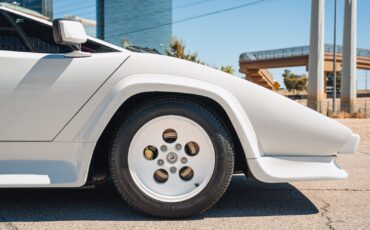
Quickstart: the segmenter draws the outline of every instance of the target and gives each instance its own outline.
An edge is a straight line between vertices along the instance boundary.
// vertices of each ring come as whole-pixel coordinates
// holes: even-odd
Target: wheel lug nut
[[[160,148],[162,152],[168,151],[167,150],[167,146],[166,145],[162,145]]]
[[[176,173],[177,170],[176,167],[171,167],[170,170],[171,173]]]
[[[182,157],[184,158],[181,158],[181,162],[184,164],[188,162],[186,161],[188,161],[186,157]]]
[[[181,144],[176,144],[175,146],[176,150],[181,150],[182,147]]]
[[[161,159],[160,158],[157,162],[158,165],[161,166],[164,164],[164,161]]]

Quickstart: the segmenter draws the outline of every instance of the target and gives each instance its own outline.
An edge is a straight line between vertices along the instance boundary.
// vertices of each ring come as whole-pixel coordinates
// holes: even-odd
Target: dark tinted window
[[[29,51],[25,45],[17,34],[15,29],[11,25],[2,13],[0,10],[0,50],[17,51],[19,51],[24,52]]]
[[[85,52],[96,53],[105,53],[114,52],[118,52],[118,51],[114,49],[103,45],[99,43],[96,43],[90,40],[89,39],[86,43],[82,44],[81,50]]]
[[[35,52],[42,53],[67,53],[73,51],[70,47],[62,45],[55,43],[52,32],[52,27],[36,22],[24,17],[18,15],[12,14],[14,21],[24,32],[27,38],[32,46],[35,50]]]

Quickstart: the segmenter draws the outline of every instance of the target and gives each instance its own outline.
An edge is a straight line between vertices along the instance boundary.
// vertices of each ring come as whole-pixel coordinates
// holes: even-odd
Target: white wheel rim
[[[157,117],[150,121],[140,128],[134,136],[129,147],[128,160],[129,171],[134,182],[145,194],[154,199],[165,202],[180,202],[191,198],[197,195],[206,187],[212,176],[215,165],[215,153],[211,139],[203,128],[192,120],[184,117],[172,115]],[[149,160],[144,156],[143,151],[148,146],[155,146],[158,151],[158,157],[153,160]],[[177,140],[173,143],[166,142],[163,137],[163,132],[168,129],[172,129],[176,131],[177,135]],[[167,170],[168,178],[166,182],[162,183],[157,182],[154,177],[154,172],[159,169]],[[190,142],[195,142],[199,147],[199,152],[194,156],[188,155],[185,150],[185,145]],[[194,171],[193,177],[189,180],[185,180],[180,177],[180,169],[186,166],[189,167]],[[169,153],[178,156],[174,163],[170,161]],[[175,173],[171,172],[171,167],[177,168]],[[164,165],[159,165],[157,160],[162,160]],[[181,144],[181,149],[177,149],[178,145]],[[182,159],[187,159],[186,164]],[[166,146],[166,150],[160,148]]]

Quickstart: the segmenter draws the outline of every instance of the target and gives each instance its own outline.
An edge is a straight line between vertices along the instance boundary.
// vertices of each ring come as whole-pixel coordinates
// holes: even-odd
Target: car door
[[[0,141],[52,141],[58,134],[99,88],[124,61],[128,57],[127,53],[119,52],[93,53],[92,57],[76,58],[67,58],[62,54],[70,51],[69,47],[56,44],[53,39],[51,26],[29,18],[25,16],[7,12],[0,10]]]

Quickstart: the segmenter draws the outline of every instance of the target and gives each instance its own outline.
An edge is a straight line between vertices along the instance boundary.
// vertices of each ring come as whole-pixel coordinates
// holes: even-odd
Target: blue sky
[[[311,0],[268,0],[262,4],[235,10],[173,25],[173,35],[181,39],[186,43],[187,49],[192,52],[197,52],[199,57],[205,62],[215,66],[230,65],[238,72],[238,56],[244,52],[283,48],[296,46],[309,45],[310,16]],[[250,2],[256,0],[205,0],[201,3],[188,7],[180,7],[185,4],[199,2],[199,0],[174,0],[174,8],[173,17],[174,21],[185,18]],[[55,16],[60,17],[66,14],[77,15],[95,20],[95,0],[54,0]],[[370,49],[370,16],[368,12],[370,8],[370,0],[357,0],[358,8],[357,41],[358,47]],[[325,43],[333,43],[333,8],[334,0],[326,0],[325,33]],[[338,15],[337,38],[338,45],[342,43],[344,0],[338,0]],[[358,71],[358,88],[365,88],[365,71]],[[281,73],[284,69],[270,69],[275,79],[282,83]],[[306,72],[304,67],[291,68],[296,74],[302,74]],[[370,71],[369,78],[368,88],[370,88]],[[236,75],[243,76],[237,72]]]

